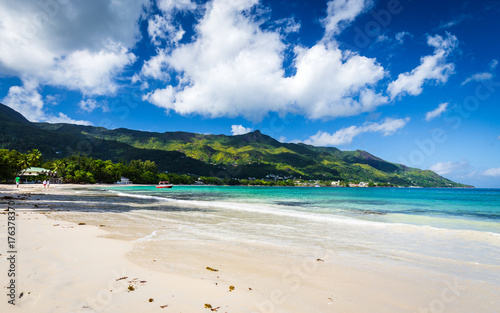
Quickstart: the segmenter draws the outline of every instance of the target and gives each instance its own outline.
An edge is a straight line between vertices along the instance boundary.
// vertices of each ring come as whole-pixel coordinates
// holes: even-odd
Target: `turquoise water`
[[[157,189],[153,186],[130,186],[114,188],[123,192],[176,200],[196,201],[226,202],[268,205],[291,211],[315,213],[315,214],[348,216],[353,218],[383,222],[395,222],[455,229],[490,231],[500,234],[500,189],[438,189],[416,188],[320,188],[258,187],[176,186],[171,189]]]
[[[328,250],[328,255],[335,255],[328,262],[346,262],[354,266],[376,268],[379,263],[381,270],[386,270],[388,266],[408,266],[424,273],[428,270],[444,273],[465,279],[489,282],[500,286],[500,190],[486,189],[356,188],[242,187],[191,186],[175,186],[171,189],[157,189],[153,186],[108,187],[105,192],[130,199],[130,205],[135,208],[112,216],[120,220],[115,223],[131,229],[142,229],[137,241],[138,247],[148,247],[154,251],[163,251],[173,242],[181,242],[188,250],[191,245],[203,243],[209,246],[214,243],[250,250],[269,251],[314,258]]]

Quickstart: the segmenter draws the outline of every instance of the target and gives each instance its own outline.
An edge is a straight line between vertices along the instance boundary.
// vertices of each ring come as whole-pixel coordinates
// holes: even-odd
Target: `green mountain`
[[[183,132],[168,132],[162,133],[138,131],[122,128],[111,130],[99,127],[64,124],[31,123],[16,111],[0,104],[0,149],[13,149],[24,152],[34,148],[39,149],[47,159],[52,159],[65,157],[77,152],[83,153],[95,158],[116,161],[127,161],[135,159],[150,160],[156,162],[160,170],[178,173],[189,173],[198,175],[237,178],[264,178],[269,177],[314,179],[325,180],[360,181],[371,181],[406,186],[443,187],[467,187],[444,178],[431,171],[407,167],[403,165],[387,162],[365,151],[344,151],[331,147],[317,147],[304,144],[282,143],[258,131],[236,136],[216,135],[206,135]]]

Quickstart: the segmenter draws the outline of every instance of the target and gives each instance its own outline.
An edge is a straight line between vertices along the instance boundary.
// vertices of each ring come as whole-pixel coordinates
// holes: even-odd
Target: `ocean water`
[[[486,282],[500,286],[500,190],[490,189],[360,188],[317,188],[257,187],[175,186],[171,189],[157,189],[153,186],[110,187],[104,191],[115,196],[136,200],[138,206],[121,214],[122,223],[143,226],[141,237],[134,240],[139,244],[154,245],[159,248],[171,241],[216,243],[251,249],[279,251],[305,257],[315,257],[325,252],[336,254],[331,262],[348,262],[360,267],[381,264],[385,267],[401,265],[444,273],[460,278]]]

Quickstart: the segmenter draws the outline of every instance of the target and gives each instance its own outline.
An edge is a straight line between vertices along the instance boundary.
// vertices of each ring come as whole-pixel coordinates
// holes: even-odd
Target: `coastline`
[[[206,303],[222,312],[418,312],[444,304],[447,312],[497,312],[500,305],[494,295],[500,293],[500,286],[461,280],[435,271],[417,272],[403,266],[383,269],[383,260],[378,266],[364,268],[349,266],[338,251],[315,251],[315,257],[302,258],[277,252],[275,247],[257,250],[247,250],[215,242],[211,244],[173,240],[163,251],[141,249],[140,232],[130,227],[130,236],[116,230],[116,226],[103,223],[105,213],[88,210],[76,220],[67,210],[72,210],[64,200],[69,194],[88,191],[97,186],[55,185],[48,190],[38,187],[17,189],[13,186],[0,186],[0,202],[7,206],[5,196],[14,198],[19,225],[18,238],[19,246],[18,287],[17,294],[23,293],[16,307],[20,312],[87,312],[120,312],[124,310],[135,312],[207,312]],[[0,239],[6,237],[6,215],[2,214]],[[6,272],[6,255],[2,246],[0,273]],[[10,310],[5,296],[0,302],[1,311]],[[44,200],[47,194],[59,196],[58,200]],[[85,205],[75,202],[75,209]],[[134,290],[127,290],[131,284]],[[219,270],[210,271],[207,267]]]

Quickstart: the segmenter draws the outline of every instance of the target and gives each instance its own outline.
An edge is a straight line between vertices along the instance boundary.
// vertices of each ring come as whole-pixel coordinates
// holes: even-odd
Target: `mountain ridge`
[[[179,131],[163,133],[133,130],[124,128],[110,129],[99,127],[59,123],[55,124],[30,122],[19,113],[0,103],[0,148],[18,150],[22,152],[35,148],[40,150],[46,158],[52,159],[61,158],[79,152],[95,158],[108,159],[113,161],[138,159],[155,161],[161,171],[233,178],[264,178],[269,177],[351,181],[371,181],[403,186],[444,187],[470,187],[453,182],[431,171],[412,168],[405,165],[388,162],[363,150],[343,151],[333,147],[318,147],[300,143],[282,143],[258,130],[237,136],[217,135],[206,135]]]

